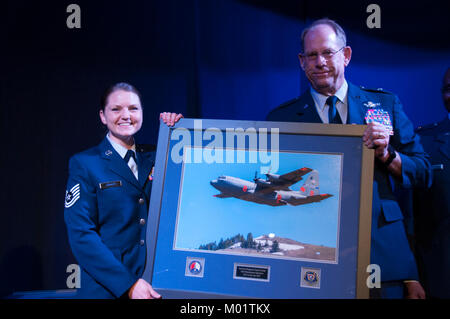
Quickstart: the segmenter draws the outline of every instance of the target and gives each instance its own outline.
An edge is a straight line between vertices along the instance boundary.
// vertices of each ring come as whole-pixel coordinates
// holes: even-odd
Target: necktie
[[[329,107],[328,116],[329,114],[329,123],[340,124],[342,124],[342,121],[340,116],[336,108],[336,103],[338,99],[336,96],[331,96],[327,98],[326,103]]]
[[[138,178],[137,164],[135,152],[132,150],[128,150],[124,158],[124,160],[130,168],[136,178],[137,180]],[[133,160],[130,159],[133,158]]]
[[[136,163],[136,158],[135,154],[133,150],[128,150],[124,158],[124,161],[128,164],[131,157],[135,160]]]

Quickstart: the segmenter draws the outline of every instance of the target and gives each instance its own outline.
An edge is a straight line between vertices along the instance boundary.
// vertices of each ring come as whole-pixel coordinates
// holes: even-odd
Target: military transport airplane
[[[222,193],[213,196],[220,198],[227,198],[232,197],[261,204],[276,206],[290,205],[294,206],[316,202],[329,198],[334,195],[326,194],[320,194],[319,189],[319,172],[305,167],[282,175],[267,173],[265,179],[258,178],[256,173],[253,182],[230,176],[219,176],[217,180],[210,181],[210,184]],[[294,191],[288,187],[302,180],[302,176],[309,174],[309,175],[299,191]]]

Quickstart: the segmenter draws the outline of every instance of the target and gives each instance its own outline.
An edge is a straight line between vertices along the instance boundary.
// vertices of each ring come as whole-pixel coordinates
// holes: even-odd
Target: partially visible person
[[[107,89],[102,99],[99,114],[101,122],[107,127],[108,132],[102,142],[97,146],[70,157],[64,214],[71,249],[81,268],[80,285],[76,298],[93,298],[97,299],[116,298],[149,299],[162,297],[142,277],[146,262],[146,225],[152,182],[151,173],[155,158],[154,146],[136,144],[134,136],[141,128],[143,121],[143,112],[140,93],[132,85],[125,83],[118,83]],[[183,115],[164,112],[159,117],[168,125],[174,125]]]
[[[442,95],[443,103],[448,113],[446,117],[440,122],[421,127],[416,130],[420,137],[425,150],[430,156],[433,169],[433,184],[429,190],[415,189],[413,198],[414,208],[414,239],[419,267],[419,272],[421,280],[424,284],[427,296],[431,298],[450,298],[450,68],[448,68],[444,76],[442,86]]]
[[[390,178],[407,187],[419,186],[426,187],[431,183],[431,173],[430,164],[418,138],[414,133],[412,124],[403,111],[402,106],[397,96],[381,89],[368,89],[356,86],[346,80],[344,73],[351,60],[352,50],[347,44],[344,30],[334,20],[320,18],[302,32],[302,51],[299,55],[300,65],[311,85],[301,96],[285,103],[271,111],[266,119],[272,121],[348,124],[368,124],[363,137],[363,142],[367,147],[375,150],[375,165],[373,187],[371,249],[371,263],[379,265],[381,269],[381,289],[371,289],[371,298],[425,298],[424,291],[418,280],[417,266],[412,252],[410,248],[403,223],[403,216],[392,190]],[[378,123],[372,119],[381,117],[385,123]]]

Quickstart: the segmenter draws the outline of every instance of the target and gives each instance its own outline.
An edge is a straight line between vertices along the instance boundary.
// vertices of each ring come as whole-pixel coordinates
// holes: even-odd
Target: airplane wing
[[[293,199],[288,201],[288,204],[292,206],[296,206],[306,204],[317,202],[319,202],[325,199],[332,197],[334,195],[328,194],[321,194],[317,195],[309,196],[308,197],[301,199]]]
[[[303,167],[303,168],[298,169],[288,173],[284,174],[280,176],[280,179],[292,182],[292,184],[294,184],[303,179],[301,177],[311,172],[313,170],[310,168]]]
[[[264,194],[270,193],[274,191],[279,190],[291,191],[290,186],[296,183],[301,180],[302,180],[302,176],[307,174],[314,170],[310,168],[303,167],[305,168],[298,169],[293,171],[279,176],[276,181],[272,181],[270,184],[258,184],[257,192]]]
[[[263,186],[259,188],[256,189],[256,192],[262,194],[268,194],[278,190],[291,191],[292,191],[290,188],[283,185],[266,185],[268,186]]]
[[[214,195],[212,196],[219,198],[227,198],[232,197],[232,196],[221,193],[220,194]]]
[[[262,194],[269,194],[275,192],[273,191],[283,190],[289,191],[293,190],[288,188],[283,185],[258,185],[258,186],[255,191],[255,193]]]

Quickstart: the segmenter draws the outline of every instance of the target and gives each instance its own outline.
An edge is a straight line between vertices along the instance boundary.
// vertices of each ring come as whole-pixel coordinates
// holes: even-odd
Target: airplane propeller
[[[255,175],[254,179],[255,183],[256,181],[261,179],[262,178],[258,177],[258,171],[255,171]],[[268,172],[263,175],[266,175],[266,181],[269,181],[269,176],[271,169],[271,168],[270,166]]]
[[[271,179],[269,177],[271,169],[271,166],[270,166],[268,171],[269,172],[265,173],[266,177],[267,182],[268,181]]]

